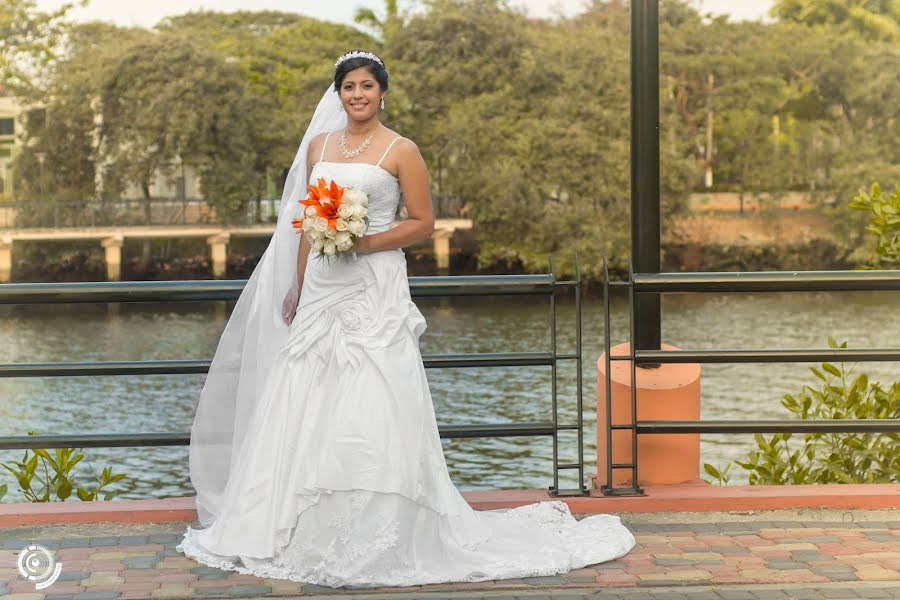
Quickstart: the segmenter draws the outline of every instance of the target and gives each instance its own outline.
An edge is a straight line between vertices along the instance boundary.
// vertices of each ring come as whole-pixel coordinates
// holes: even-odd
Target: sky
[[[275,10],[305,14],[319,19],[350,24],[356,9],[363,6],[379,11],[383,5],[383,0],[127,0],[90,0],[86,7],[74,10],[71,14],[78,21],[98,20],[111,21],[120,25],[132,25],[151,27],[165,17],[196,10],[234,11],[239,10]],[[704,12],[727,14],[734,20],[757,20],[764,17],[774,0],[694,0]],[[530,15],[537,17],[546,17],[561,14],[568,16],[578,13],[586,0],[510,0],[512,5],[525,7]],[[57,8],[67,0],[38,0],[37,5],[44,10]],[[411,4],[410,0],[401,1],[401,6]]]

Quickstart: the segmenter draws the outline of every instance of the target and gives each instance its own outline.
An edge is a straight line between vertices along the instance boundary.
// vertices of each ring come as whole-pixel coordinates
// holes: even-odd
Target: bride
[[[369,52],[353,51],[339,57],[333,83],[317,108],[287,178],[275,234],[234,309],[220,341],[198,405],[191,436],[190,471],[201,529],[188,528],[179,550],[205,565],[261,576],[329,586],[396,586],[551,575],[619,557],[631,550],[635,539],[615,516],[599,515],[576,521],[562,502],[545,502],[506,511],[473,511],[448,476],[418,342],[426,323],[410,298],[403,247],[430,237],[434,223],[426,167],[416,145],[379,123],[389,76],[382,60]],[[321,179],[364,191],[369,198],[368,229],[348,260],[322,260],[291,228],[309,183]],[[410,218],[391,228],[401,195]]]

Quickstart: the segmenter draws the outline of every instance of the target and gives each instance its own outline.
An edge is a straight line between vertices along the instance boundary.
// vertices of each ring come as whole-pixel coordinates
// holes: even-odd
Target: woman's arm
[[[301,235],[299,241],[299,247],[296,267],[297,287],[291,286],[288,291],[286,296],[283,301],[282,310],[282,316],[285,323],[289,325],[295,316],[299,301],[300,292],[301,292],[308,258],[311,248],[310,244],[306,237]],[[321,146],[324,140],[324,134],[320,134],[311,141],[307,154],[307,159],[306,172],[310,173],[314,162],[313,157],[318,156],[321,151]]]
[[[427,167],[416,145],[408,139],[400,139],[395,146],[398,165],[398,176],[408,216],[407,220],[387,231],[364,236],[358,240],[355,250],[362,253],[406,247],[431,237],[435,224]]]

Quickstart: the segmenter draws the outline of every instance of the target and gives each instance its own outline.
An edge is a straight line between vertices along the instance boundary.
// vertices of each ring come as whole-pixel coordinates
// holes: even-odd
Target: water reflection
[[[809,293],[785,295],[761,294],[734,296],[672,296],[663,301],[663,339],[687,349],[784,347],[789,348],[824,347],[827,334],[856,347],[900,347],[900,297],[889,293]],[[106,305],[72,305],[0,308],[0,363],[21,362],[208,358],[226,321],[222,303],[123,305],[111,310]],[[204,376],[139,376],[30,379],[0,379],[0,435],[21,435],[32,429],[42,433],[187,432]],[[422,353],[536,351],[550,349],[547,300],[514,298],[423,299],[418,302],[428,321]],[[550,370],[546,367],[484,369],[429,369],[428,374],[439,422],[445,424],[539,421],[550,419]],[[712,419],[775,418],[786,416],[779,399],[812,381],[807,365],[705,365],[702,375],[703,416]],[[511,438],[444,441],[444,448],[453,479],[462,488],[546,487],[551,481],[551,447],[549,438]],[[121,496],[132,498],[190,495],[186,448],[87,449],[86,453],[96,471],[109,463],[128,475]],[[595,455],[596,360],[602,348],[602,308],[599,301],[585,302],[584,337],[585,454],[590,472]],[[703,436],[702,460],[720,465],[744,455],[753,443],[750,436]],[[575,363],[570,361],[560,368],[559,390],[562,420],[575,422]],[[561,353],[574,350],[574,303],[563,302],[560,309],[559,341]],[[627,339],[627,316],[623,300],[614,301],[612,337],[614,343]],[[873,379],[888,382],[900,378],[900,365],[877,362],[866,367]],[[574,460],[574,437],[562,447],[562,461]],[[10,500],[19,500],[12,477],[3,471],[0,481],[10,484]],[[21,457],[20,452],[0,452],[2,462]]]

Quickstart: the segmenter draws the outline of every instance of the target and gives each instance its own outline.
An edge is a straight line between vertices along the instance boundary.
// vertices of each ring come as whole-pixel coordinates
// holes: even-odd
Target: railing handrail
[[[108,282],[24,283],[0,284],[0,304],[41,304],[74,303],[189,301],[216,301],[237,299],[248,280],[187,280],[183,281],[130,281]],[[555,282],[552,275],[546,274],[529,275],[420,276],[408,278],[412,297],[491,295],[552,295],[555,288],[571,282]]]
[[[580,284],[580,272],[576,260],[576,279],[559,282],[554,276],[552,259],[550,274],[521,275],[443,276],[409,277],[410,294],[414,297],[504,295],[532,295],[548,297],[550,306],[551,347],[549,352],[519,352],[422,355],[424,366],[428,368],[457,368],[525,366],[549,366],[551,371],[552,422],[443,425],[438,427],[442,438],[551,436],[553,450],[553,485],[549,488],[552,495],[564,496],[585,495],[583,449]],[[192,281],[167,281],[0,284],[0,304],[33,304],[235,300],[247,284],[247,280],[196,280]],[[207,359],[178,360],[56,362],[0,364],[0,378],[115,375],[200,374],[208,372],[212,362]],[[107,434],[18,436],[0,436],[0,450],[71,447],[118,447],[186,445],[190,443],[190,433],[145,432]],[[556,343],[556,290],[568,286],[576,287],[576,352],[559,353]],[[557,367],[560,360],[577,361],[576,423],[559,423],[557,407]],[[579,461],[571,463],[560,463],[557,450],[560,431],[576,431]],[[559,475],[562,470],[578,470],[578,488],[560,490]]]
[[[779,271],[735,272],[635,273],[633,277],[634,293],[652,293],[657,294],[680,293],[743,292],[806,292],[829,291],[889,291],[900,290],[900,270],[855,270],[851,271]]]
[[[678,363],[753,363],[837,361],[842,362],[900,361],[900,349],[735,349],[651,350],[635,349],[635,299],[638,294],[852,291],[900,291],[900,270],[728,272],[648,273],[630,272],[628,282],[610,282],[607,261],[603,259],[603,281],[605,328],[605,375],[607,455],[605,495],[641,495],[638,471],[638,435],[656,434],[837,433],[900,433],[900,419],[816,419],[648,421],[638,418],[637,378],[636,367]],[[628,287],[630,315],[631,344],[626,354],[611,356],[609,291],[612,286]],[[630,375],[630,415],[628,423],[612,423],[611,363],[628,360]],[[629,431],[631,435],[631,462],[614,462],[612,439],[614,431]],[[631,482],[622,486],[613,484],[613,470],[626,469],[631,471]]]

